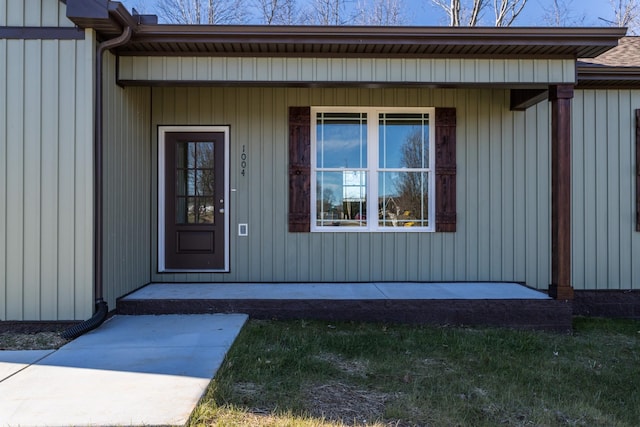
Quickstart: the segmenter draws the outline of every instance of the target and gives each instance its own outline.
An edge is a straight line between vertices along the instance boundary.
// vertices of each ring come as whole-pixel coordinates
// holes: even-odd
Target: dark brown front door
[[[225,210],[226,206],[225,193],[225,136],[224,132],[166,132],[165,140],[165,268],[169,270],[221,270],[225,268]]]

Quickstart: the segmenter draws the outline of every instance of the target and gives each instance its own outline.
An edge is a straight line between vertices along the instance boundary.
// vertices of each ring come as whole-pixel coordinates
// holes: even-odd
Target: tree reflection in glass
[[[176,146],[176,223],[181,224],[214,224],[215,202],[214,146],[214,142],[178,142]]]
[[[379,225],[384,227],[415,226],[428,227],[428,189],[429,145],[428,114],[380,114],[379,121],[379,160],[380,166],[379,185]]]

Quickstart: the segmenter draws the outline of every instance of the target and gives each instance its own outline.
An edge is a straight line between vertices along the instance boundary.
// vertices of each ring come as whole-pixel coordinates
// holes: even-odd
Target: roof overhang
[[[360,26],[280,26],[175,25],[157,24],[142,15],[131,15],[121,3],[107,0],[67,0],[67,16],[80,28],[93,28],[101,39],[111,38],[120,34],[126,25],[133,29],[132,41],[114,50],[118,55],[147,56],[184,56],[323,57],[423,57],[490,58],[593,58],[616,46],[619,40],[627,31],[623,28],[552,28],[510,27],[506,28],[486,27],[382,27]]]
[[[591,88],[624,89],[636,89],[640,88],[640,67],[626,67],[583,65],[579,61],[577,66],[578,82],[578,88],[585,89]]]
[[[131,42],[117,50],[120,55],[238,56],[269,57],[293,56],[300,57],[406,57],[508,58],[579,58],[594,57],[616,46],[626,30],[615,28],[563,28],[545,29],[537,28],[435,27],[289,26],[139,25],[135,31]]]

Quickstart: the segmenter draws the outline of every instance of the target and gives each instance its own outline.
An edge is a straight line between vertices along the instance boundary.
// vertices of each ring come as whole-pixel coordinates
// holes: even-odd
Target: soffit
[[[581,58],[577,63],[577,69],[579,81],[578,87],[583,89],[592,88],[629,88],[631,89],[640,88],[640,37],[625,37],[619,40],[619,45],[595,58]]]
[[[618,39],[624,35],[624,30],[607,28],[572,29],[509,28],[387,27],[247,26],[205,26],[161,25],[140,25],[135,30],[131,42],[117,49],[119,55],[204,56],[251,56],[378,57],[542,58],[572,58],[597,56],[617,45]]]
[[[118,55],[147,56],[201,56],[306,57],[423,57],[498,58],[593,58],[616,46],[618,41],[626,33],[624,28],[541,28],[519,27],[500,28],[490,27],[382,27],[360,26],[254,26],[144,24],[144,17],[130,14],[121,3],[104,0],[67,0],[68,12],[78,11],[68,17],[81,28],[94,28],[101,39],[113,38],[121,33],[124,26],[131,26],[133,30],[131,41],[115,50]]]

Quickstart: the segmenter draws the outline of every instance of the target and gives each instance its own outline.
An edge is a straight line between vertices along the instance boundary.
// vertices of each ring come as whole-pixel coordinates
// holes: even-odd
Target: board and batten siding
[[[300,82],[357,83],[365,82],[415,84],[427,82],[431,84],[470,84],[575,83],[575,61],[568,59],[444,59],[344,58],[298,58],[156,57],[124,57],[120,58],[119,77],[122,82],[200,82],[204,84],[231,82],[256,83],[270,82],[290,85]]]
[[[104,165],[104,213],[103,286],[104,298],[110,308],[115,308],[116,298],[128,293],[150,282],[151,261],[150,238],[151,196],[150,145],[150,89],[141,87],[129,87],[125,89],[116,85],[115,71],[116,63],[115,56],[108,52],[104,56],[103,78],[104,132]]]
[[[525,282],[530,286],[547,289],[550,279],[550,107],[545,101],[523,112],[509,111],[509,90],[400,88],[378,89],[352,88],[184,88],[152,87],[152,159],[157,163],[157,125],[230,125],[231,157],[231,225],[231,272],[222,274],[192,274],[152,273],[152,281],[179,282],[205,281],[210,282],[475,281],[491,280]],[[452,233],[287,233],[287,187],[288,107],[305,105],[324,106],[455,107],[457,116],[457,231]],[[157,206],[157,165],[153,164],[153,206]],[[157,247],[157,218],[153,213],[152,249]],[[248,237],[237,237],[238,223],[248,223]],[[243,147],[247,155],[245,175],[239,173]],[[152,271],[157,272],[157,258],[154,254]]]
[[[58,0],[0,0],[0,26],[15,26],[52,27],[75,27],[74,23],[66,18],[66,5]]]
[[[92,116],[93,112],[92,91],[93,80],[92,67],[95,49],[93,32],[87,31],[83,40],[0,40],[0,320],[80,320],[91,316],[93,307],[92,226]],[[0,25],[21,26],[53,26],[70,24],[64,17],[63,4],[55,0],[30,1],[14,0],[0,0]]]
[[[640,289],[640,233],[635,231],[635,195],[634,190],[635,158],[635,110],[640,108],[640,90],[576,90],[573,103],[573,156],[572,215],[573,255],[572,278],[575,289],[598,290],[613,290]]]

